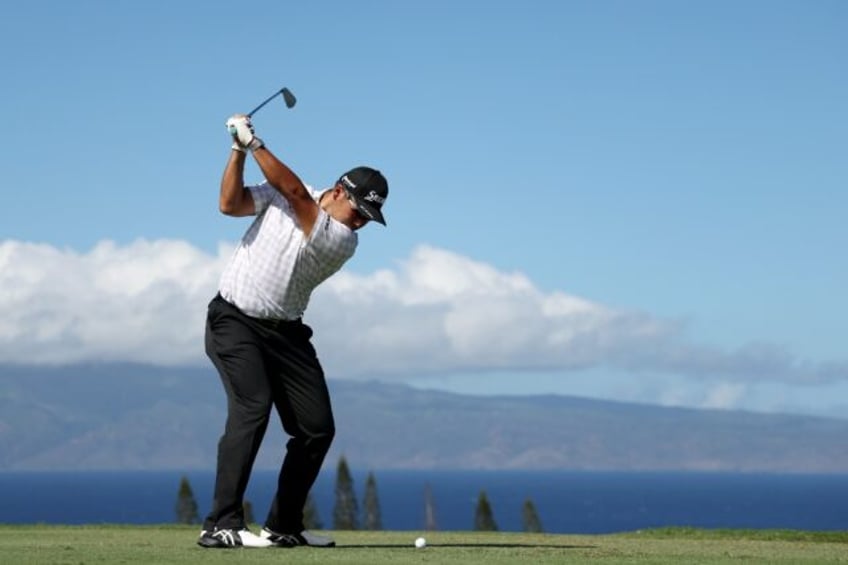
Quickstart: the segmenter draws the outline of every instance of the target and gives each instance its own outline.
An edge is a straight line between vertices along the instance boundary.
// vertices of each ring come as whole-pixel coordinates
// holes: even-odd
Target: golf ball
[[[426,546],[426,542],[425,538],[421,537],[417,537],[419,538],[416,538],[414,544],[416,548],[423,548]]]

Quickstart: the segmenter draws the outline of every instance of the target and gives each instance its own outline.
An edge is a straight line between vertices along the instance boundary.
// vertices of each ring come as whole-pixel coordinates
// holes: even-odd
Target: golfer
[[[205,337],[206,351],[219,373],[227,398],[227,421],[218,445],[216,477],[212,509],[204,521],[198,544],[208,548],[292,546],[301,545],[332,547],[335,541],[303,530],[303,506],[334,438],[335,426],[324,373],[311,343],[312,329],[301,321],[311,294],[317,285],[339,270],[357,248],[357,231],[372,220],[386,225],[381,209],[388,194],[388,182],[378,170],[359,166],[342,175],[333,187],[319,193],[304,185],[295,173],[273,155],[256,135],[248,116],[236,114],[225,123],[234,141],[221,183],[219,205],[221,212],[230,216],[256,216],[219,280],[219,292],[209,303]],[[279,475],[276,494],[260,534],[248,531],[243,512],[243,499],[253,465],[274,407],[289,438]],[[251,152],[266,180],[261,185],[244,186],[243,175],[247,151]]]

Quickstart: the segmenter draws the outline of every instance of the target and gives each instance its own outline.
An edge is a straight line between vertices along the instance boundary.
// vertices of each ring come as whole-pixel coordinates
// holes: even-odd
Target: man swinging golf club
[[[325,376],[310,340],[313,331],[301,319],[313,289],[341,268],[357,247],[357,231],[372,220],[386,225],[381,209],[388,194],[388,182],[378,170],[359,166],[342,175],[334,186],[319,193],[304,185],[295,173],[275,157],[257,136],[248,115],[236,114],[225,123],[234,143],[221,182],[219,204],[221,212],[230,216],[256,215],[220,279],[219,292],[209,303],[205,338],[206,352],[219,372],[227,397],[227,421],[218,445],[216,477],[212,508],[204,522],[198,544],[208,548],[292,546],[302,545],[332,547],[335,541],[303,530],[303,507],[334,436],[335,428]],[[260,535],[248,531],[243,512],[243,499],[253,465],[274,407],[289,438],[279,475],[277,490]],[[247,151],[251,152],[266,180],[261,185],[244,186],[243,176]]]

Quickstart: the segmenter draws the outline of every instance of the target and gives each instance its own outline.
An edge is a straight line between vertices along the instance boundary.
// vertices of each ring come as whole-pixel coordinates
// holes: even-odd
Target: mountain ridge
[[[337,432],[328,460],[343,454],[356,466],[378,469],[511,469],[755,471],[802,473],[839,473],[848,471],[848,453],[843,438],[848,436],[848,420],[809,416],[667,407],[555,395],[517,396],[475,396],[413,388],[403,384],[330,380]],[[225,415],[225,397],[216,373],[211,368],[175,368],[130,364],[90,364],[56,367],[0,365],[0,470],[99,470],[212,469]],[[285,439],[274,414],[256,468],[276,468],[284,451]]]

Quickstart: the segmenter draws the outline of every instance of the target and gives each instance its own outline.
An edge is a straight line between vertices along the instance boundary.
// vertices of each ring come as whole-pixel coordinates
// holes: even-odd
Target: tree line
[[[382,530],[383,526],[376,478],[373,472],[368,473],[365,484],[361,511],[356,496],[353,478],[345,457],[341,456],[337,466],[335,488],[335,499],[332,515],[332,530]],[[179,484],[175,509],[177,523],[186,524],[196,524],[200,522],[197,503],[188,478],[184,474]],[[485,490],[481,490],[478,496],[474,514],[473,529],[477,531],[499,531],[493,509]],[[523,531],[540,533],[544,531],[540,517],[532,500],[527,497],[522,504],[522,519]],[[424,490],[424,530],[437,531],[438,527],[435,502],[431,486],[427,483]],[[325,529],[316,505],[310,493],[304,507],[304,524],[307,529]],[[250,501],[244,501],[245,519],[247,523],[256,523]]]

